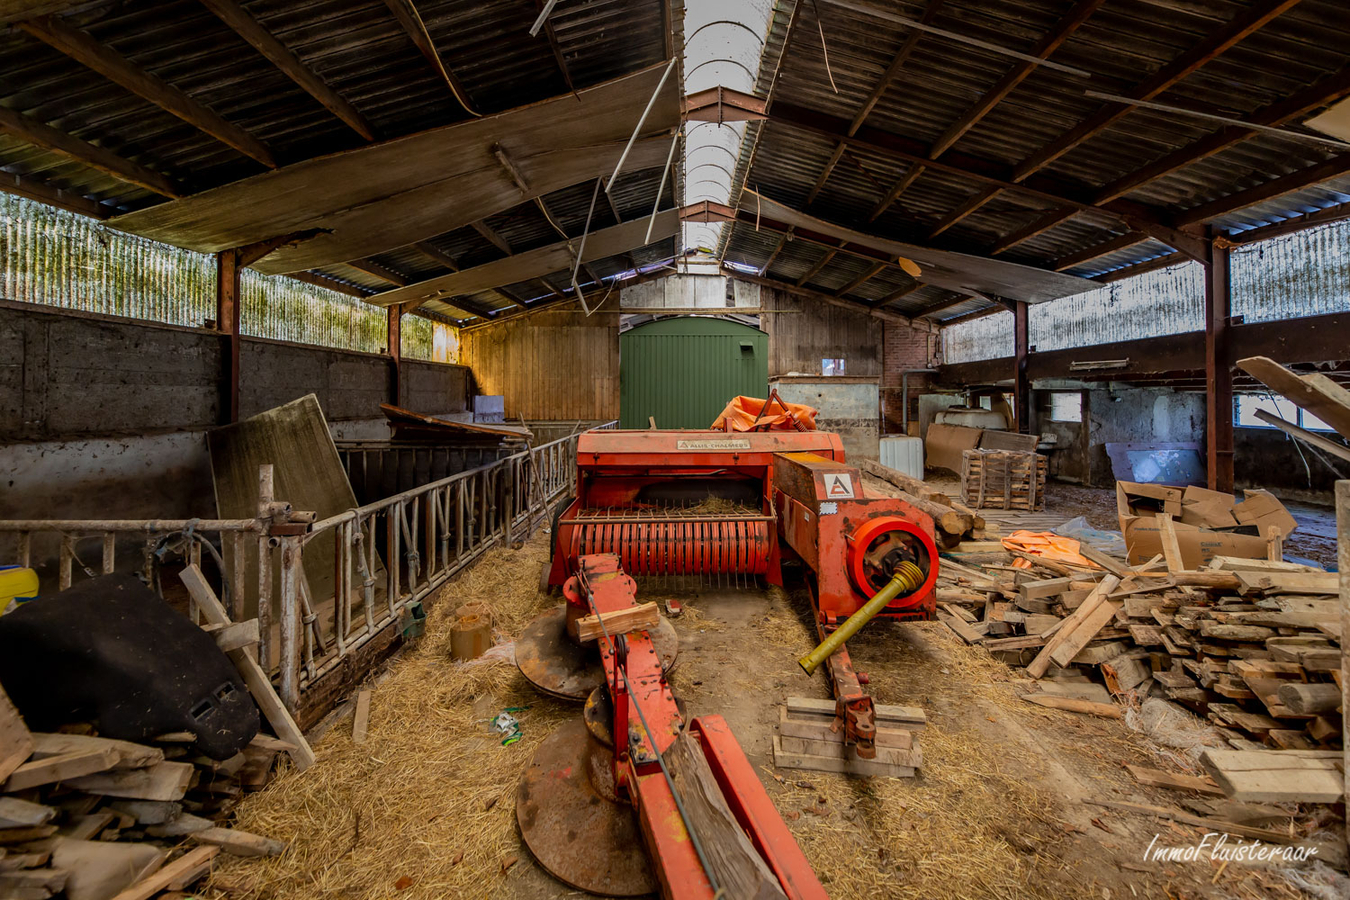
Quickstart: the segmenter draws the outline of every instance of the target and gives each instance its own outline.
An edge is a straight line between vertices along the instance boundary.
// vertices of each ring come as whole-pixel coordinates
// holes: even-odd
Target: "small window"
[[[1257,411],[1263,411],[1287,422],[1315,431],[1333,431],[1331,427],[1318,417],[1302,409],[1285,397],[1266,394],[1245,394],[1234,397],[1235,408],[1234,423],[1238,427],[1261,428],[1273,428],[1277,427],[1257,417]]]
[[[978,406],[983,409],[988,410],[992,410],[992,397],[988,395],[983,395],[978,398]]]
[[[830,358],[822,358],[822,376],[841,376],[845,374],[845,360],[841,358],[832,359]]]
[[[1082,394],[1077,392],[1055,392],[1050,395],[1050,420],[1054,422],[1082,423]]]

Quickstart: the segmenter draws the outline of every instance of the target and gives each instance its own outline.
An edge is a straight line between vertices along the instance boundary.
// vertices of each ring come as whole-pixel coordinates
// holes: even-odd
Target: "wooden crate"
[[[1047,470],[1047,458],[1033,452],[976,449],[963,451],[961,478],[963,501],[967,506],[978,509],[985,508],[1027,510],[1040,510],[1044,508],[1044,492]]]
[[[875,759],[861,759],[843,742],[842,735],[831,729],[835,714],[835,701],[793,697],[780,710],[780,720],[773,739],[775,765],[784,768],[795,768],[858,775],[877,775],[897,777],[913,777],[923,762],[917,734],[926,727],[926,717],[922,709],[877,704],[875,708],[877,730]]]

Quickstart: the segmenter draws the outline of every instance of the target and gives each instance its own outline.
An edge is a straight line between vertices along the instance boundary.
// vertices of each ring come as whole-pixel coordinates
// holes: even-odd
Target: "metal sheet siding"
[[[1350,311],[1350,221],[1344,221],[1233,249],[1231,256],[1232,314],[1243,316],[1246,322],[1269,321]]]
[[[763,396],[767,394],[768,334],[740,323],[708,317],[680,317],[659,320],[630,330],[620,337],[620,425],[625,428],[647,428],[650,415],[661,428],[708,428],[730,399],[736,395]],[[749,341],[751,353],[745,353],[741,345]]]

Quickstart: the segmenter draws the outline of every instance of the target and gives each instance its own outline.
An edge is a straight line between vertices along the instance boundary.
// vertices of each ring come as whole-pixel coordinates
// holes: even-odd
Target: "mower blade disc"
[[[657,887],[637,820],[631,805],[613,802],[596,791],[589,776],[593,754],[606,756],[593,762],[613,765],[609,751],[593,742],[582,719],[565,724],[543,741],[521,778],[517,797],[516,814],[522,837],[537,862],[555,878],[575,888],[606,896],[631,897],[654,893]]]
[[[527,626],[515,642],[515,657],[521,672],[532,685],[543,693],[566,700],[584,702],[592,691],[604,684],[604,671],[596,641],[581,646],[566,634],[566,610],[563,605],[539,616]],[[659,626],[651,633],[664,670],[668,670],[673,666],[678,650],[678,637],[673,627],[663,617]]]

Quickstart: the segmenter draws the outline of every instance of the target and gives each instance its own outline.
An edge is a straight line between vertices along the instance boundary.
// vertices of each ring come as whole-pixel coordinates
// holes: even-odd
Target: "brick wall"
[[[904,417],[902,406],[902,373],[906,370],[935,367],[939,345],[937,330],[924,327],[913,327],[888,321],[884,326],[882,394],[886,433],[902,433]],[[928,388],[935,375],[915,372],[909,376],[909,421],[916,422],[918,410],[918,396]]]

